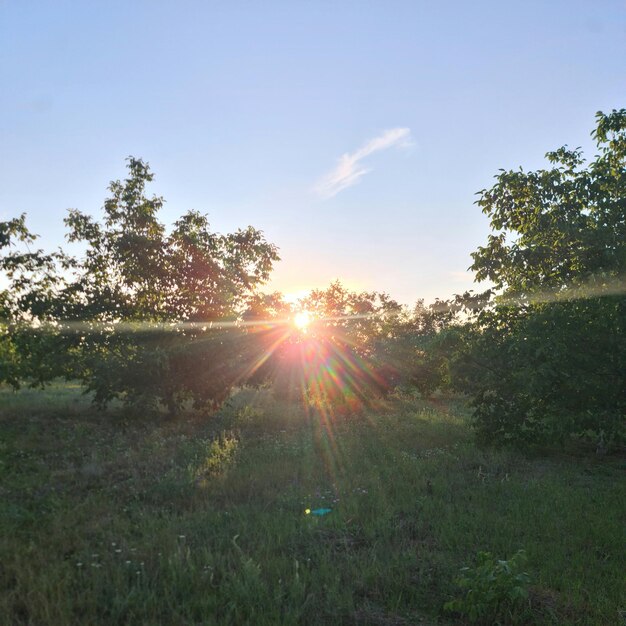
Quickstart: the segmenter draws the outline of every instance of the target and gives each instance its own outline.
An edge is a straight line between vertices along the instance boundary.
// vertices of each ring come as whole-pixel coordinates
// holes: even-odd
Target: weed
[[[478,552],[476,567],[463,567],[456,584],[462,589],[462,595],[448,602],[443,606],[446,611],[457,613],[469,619],[472,623],[495,624],[528,624],[529,610],[527,602],[530,579],[529,575],[521,569],[526,559],[524,552],[520,550],[508,560],[495,559],[490,552]]]
[[[201,483],[205,482],[208,478],[224,473],[230,464],[233,463],[239,446],[239,440],[234,434],[223,431],[218,438],[210,441],[204,442],[204,450],[205,454],[197,466],[191,468],[193,477],[196,482]]]

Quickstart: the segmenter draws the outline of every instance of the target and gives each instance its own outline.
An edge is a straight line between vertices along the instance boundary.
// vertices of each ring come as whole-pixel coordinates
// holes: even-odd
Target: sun
[[[293,323],[296,328],[301,331],[306,331],[311,321],[311,317],[308,311],[300,311],[295,315],[293,319]]]

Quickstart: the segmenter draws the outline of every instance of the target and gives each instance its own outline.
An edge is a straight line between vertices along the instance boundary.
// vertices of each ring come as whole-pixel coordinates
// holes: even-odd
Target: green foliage
[[[482,312],[474,324],[466,326],[459,334],[453,366],[456,386],[472,395],[477,431],[482,440],[497,443],[549,443],[562,442],[572,436],[617,443],[625,440],[626,337],[623,298],[607,297],[531,305],[523,312],[513,306],[498,306],[494,310]]]
[[[315,321],[307,334],[297,331],[287,322],[294,312],[279,294],[260,294],[256,288],[267,279],[278,253],[253,227],[224,236],[211,232],[206,216],[192,211],[179,218],[169,233],[158,217],[164,199],[145,193],[153,177],[148,165],[139,159],[128,159],[129,178],[111,183],[101,222],[77,210],[70,210],[66,220],[68,242],[81,244],[84,253],[74,258],[60,251],[50,254],[28,247],[37,239],[26,229],[25,216],[0,224],[0,268],[9,280],[9,288],[0,293],[3,323],[0,333],[0,380],[14,385],[43,385],[58,377],[80,380],[100,407],[118,398],[140,411],[164,407],[173,412],[190,400],[196,406],[221,404],[234,385],[271,383],[283,397],[297,396],[309,402],[349,413],[400,385],[411,385],[427,396],[447,381],[446,364],[438,347],[438,335],[455,317],[440,303],[427,308],[421,300],[411,312],[381,292],[352,292],[337,282],[322,290],[315,290],[299,304],[310,312]]]
[[[617,442],[626,441],[626,141],[626,109],[606,115],[598,112],[595,136],[600,153],[586,166],[579,150],[559,149],[546,155],[553,167],[535,172],[501,171],[493,188],[481,191],[477,203],[490,219],[493,232],[487,245],[476,250],[472,267],[479,280],[489,279],[500,293],[488,307],[476,311],[455,346],[454,379],[457,386],[472,395],[479,435],[490,441],[540,442],[551,443],[572,436]]]
[[[411,311],[399,304],[383,292],[352,292],[337,281],[324,290],[314,290],[297,305],[310,313],[312,320],[309,328],[302,332],[283,324],[271,322],[293,314],[276,295],[254,298],[244,319],[264,319],[270,322],[265,330],[257,331],[254,339],[265,347],[262,352],[265,356],[249,380],[258,382],[271,381],[276,393],[283,398],[301,397],[313,405],[324,406],[336,412],[351,412],[400,386],[411,386],[428,395],[444,384],[446,376],[444,354],[434,347],[441,330],[456,322],[456,312],[438,302],[428,308],[421,300]]]
[[[238,450],[239,440],[235,434],[230,432],[222,432],[218,438],[206,442],[200,463],[196,464],[191,467],[191,473],[194,480],[202,482],[208,480],[217,475],[224,474],[226,470],[234,461]]]
[[[278,257],[276,248],[252,227],[224,235],[212,232],[206,216],[190,210],[168,230],[158,216],[164,200],[145,191],[154,176],[141,159],[128,158],[129,178],[111,183],[102,221],[72,209],[65,220],[69,242],[81,244],[80,256],[34,249],[35,236],[27,230],[24,216],[0,223],[0,269],[9,283],[0,293],[0,382],[41,386],[58,377],[81,380],[99,406],[118,399],[141,410],[165,407],[173,413],[188,401],[196,406],[217,406],[235,386],[272,384],[277,394],[349,412],[398,387],[416,388],[424,397],[452,384],[471,396],[479,435],[490,442],[555,442],[574,436],[617,444],[626,440],[626,110],[597,115],[596,138],[599,154],[587,165],[580,151],[563,147],[547,155],[551,167],[533,172],[501,171],[493,188],[480,191],[477,203],[490,220],[493,232],[472,257],[477,279],[492,281],[495,292],[463,295],[427,306],[420,300],[411,311],[381,292],[353,292],[336,281],[325,290],[315,290],[299,304],[311,312],[314,322],[306,332],[297,331],[287,322],[294,311],[279,295],[258,293]]]
[[[105,200],[103,222],[72,209],[65,221],[68,229],[67,241],[81,244],[85,252],[79,257],[71,257],[62,252],[48,253],[28,247],[36,238],[25,228],[25,216],[0,224],[0,268],[9,280],[8,288],[0,293],[0,306],[3,325],[0,329],[0,380],[18,386],[21,381],[39,385],[58,377],[80,379],[100,406],[116,398],[143,409],[163,405],[173,411],[189,398],[197,405],[220,403],[234,384],[241,382],[257,348],[244,329],[237,327],[237,318],[259,284],[268,279],[273,262],[278,259],[276,248],[252,227],[222,236],[211,231],[206,216],[193,211],[184,214],[169,233],[157,217],[164,201],[159,197],[146,195],[146,185],[154,179],[146,162],[131,157],[128,161],[129,178],[110,183],[110,197]]]
[[[493,625],[498,624],[517,624],[528,623],[528,587],[531,577],[521,569],[525,562],[525,553],[520,550],[508,560],[497,560],[488,552],[478,552],[476,567],[462,567],[460,577],[455,581],[462,591],[462,595],[446,603],[444,609],[461,615],[471,622]]]
[[[593,133],[600,153],[586,166],[580,150],[570,150],[565,146],[546,155],[552,168],[533,172],[503,171],[496,177],[497,183],[490,189],[479,192],[478,205],[489,218],[494,234],[490,235],[487,246],[481,247],[472,255],[474,260],[472,267],[479,280],[488,279],[508,295],[527,295],[548,289],[560,289],[583,285],[592,279],[599,287],[611,277],[623,277],[626,267],[626,167],[626,108],[606,115],[600,112],[596,116],[597,126]]]
[[[435,391],[448,385],[447,362],[445,356],[445,334],[458,324],[456,309],[448,302],[437,301],[429,306],[425,305],[423,300],[419,300],[410,311],[392,319],[378,340],[377,347],[380,361],[392,368],[394,385],[417,389],[422,396],[429,396]]]

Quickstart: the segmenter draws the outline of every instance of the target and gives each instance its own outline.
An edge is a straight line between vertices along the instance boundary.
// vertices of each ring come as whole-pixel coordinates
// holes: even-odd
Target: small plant
[[[455,598],[444,605],[444,610],[457,613],[465,617],[472,623],[497,624],[510,624],[527,623],[529,608],[524,604],[528,596],[529,575],[521,570],[526,560],[525,553],[521,550],[508,560],[497,560],[488,552],[479,552],[476,567],[462,567],[461,576],[455,581],[463,591],[462,596]]]
[[[239,448],[239,440],[234,433],[223,431],[218,438],[207,442],[203,453],[203,457],[197,467],[189,466],[196,482],[201,483],[208,479],[209,477],[223,474],[234,461]]]

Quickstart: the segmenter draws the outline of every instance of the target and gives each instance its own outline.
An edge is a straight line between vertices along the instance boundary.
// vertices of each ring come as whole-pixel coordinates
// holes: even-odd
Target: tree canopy
[[[68,229],[67,241],[82,244],[82,256],[71,256],[61,251],[50,254],[29,248],[37,238],[26,229],[25,216],[0,224],[1,268],[10,280],[0,299],[4,319],[11,323],[3,332],[3,379],[15,385],[21,380],[41,383],[58,375],[82,379],[101,405],[118,396],[128,402],[165,403],[172,407],[189,395],[199,402],[220,399],[237,380],[243,367],[241,337],[226,328],[207,334],[212,323],[235,321],[250,297],[269,276],[273,263],[279,259],[276,246],[267,242],[261,232],[251,227],[224,235],[211,232],[207,216],[195,211],[184,213],[169,232],[158,217],[164,199],[146,194],[146,185],[154,179],[147,163],[132,157],[128,159],[129,178],[111,183],[102,222],[77,210],[70,210],[65,222]]]
[[[547,154],[548,167],[534,171],[500,170],[492,187],[479,192],[477,203],[490,220],[491,230],[485,245],[475,250],[471,267],[478,281],[489,280],[494,287],[481,294],[468,293],[427,306],[421,300],[410,310],[382,292],[353,292],[338,282],[312,292],[298,303],[313,319],[308,328],[298,330],[290,321],[296,310],[279,295],[260,292],[278,258],[277,248],[252,226],[224,235],[212,231],[207,216],[194,210],[184,214],[169,228],[158,218],[164,199],[146,193],[154,175],[142,159],[128,158],[128,178],[111,183],[100,221],[78,210],[70,210],[66,220],[68,243],[79,244],[80,254],[38,249],[23,216],[0,223],[0,268],[7,280],[0,294],[0,383],[41,385],[56,377],[81,380],[101,406],[114,399],[141,406],[167,406],[172,412],[188,400],[199,406],[220,404],[234,386],[270,384],[280,393],[351,409],[403,385],[425,394],[450,386],[469,394],[479,436],[494,442],[561,441],[572,436],[614,441],[626,441],[626,108],[606,114],[598,113],[594,132],[598,153],[587,163],[581,150],[565,146]]]
[[[488,440],[531,440],[554,441],[573,434],[623,439],[626,431],[626,109],[598,115],[594,133],[599,153],[587,164],[580,150],[563,147],[546,155],[551,167],[536,171],[500,171],[492,188],[481,191],[477,203],[490,219],[492,231],[487,243],[472,255],[477,279],[493,281],[497,295],[491,308],[481,310],[469,327],[457,366],[459,386],[472,394],[479,430]]]

